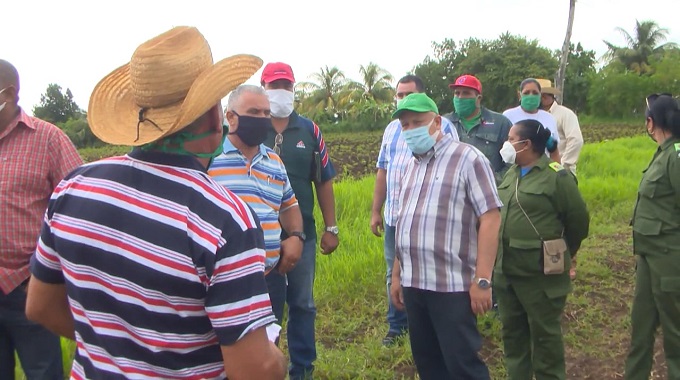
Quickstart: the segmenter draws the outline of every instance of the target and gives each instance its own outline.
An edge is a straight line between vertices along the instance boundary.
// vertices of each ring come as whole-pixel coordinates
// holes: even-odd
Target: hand
[[[570,279],[573,280],[576,278],[576,271],[577,261],[575,257],[574,256],[571,260],[571,266],[569,274],[570,275]]]
[[[338,236],[330,232],[326,231],[322,236],[320,246],[322,250],[322,254],[327,255],[333,253],[339,245],[339,241]]]
[[[381,237],[381,234],[384,230],[383,221],[382,217],[379,212],[372,212],[371,214],[370,227],[373,234],[378,237]]]
[[[472,283],[469,291],[471,300],[471,307],[474,314],[478,315],[482,315],[492,308],[492,292],[491,288],[487,289],[481,289],[476,283]]]
[[[393,277],[390,287],[390,296],[392,304],[399,310],[401,311],[405,310],[405,307],[403,299],[403,290],[398,278],[396,282]]]
[[[279,273],[284,274],[292,270],[301,257],[303,248],[303,243],[299,238],[295,236],[291,236],[281,242],[280,261],[278,265],[278,269]]]

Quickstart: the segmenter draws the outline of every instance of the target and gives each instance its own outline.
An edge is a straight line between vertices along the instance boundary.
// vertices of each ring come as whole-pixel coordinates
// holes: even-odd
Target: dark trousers
[[[409,334],[412,352],[419,375],[422,380],[490,380],[489,370],[478,354],[481,347],[481,337],[477,329],[476,318],[472,311],[468,292],[457,292],[451,293],[437,292],[405,287],[403,293],[408,318]]]
[[[63,372],[60,339],[40,325],[27,320],[25,315],[26,293],[23,285],[5,296],[0,290],[0,379],[14,379],[15,361],[15,349],[19,357],[24,372],[28,380],[63,380]]]

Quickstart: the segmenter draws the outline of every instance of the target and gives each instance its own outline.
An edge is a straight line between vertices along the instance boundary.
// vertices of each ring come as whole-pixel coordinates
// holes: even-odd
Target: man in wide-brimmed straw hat
[[[123,378],[284,379],[286,360],[267,335],[267,327],[274,322],[264,275],[263,231],[251,208],[208,176],[206,169],[213,157],[221,152],[223,139],[223,116],[219,101],[258,70],[263,62],[255,56],[238,55],[213,63],[210,46],[198,30],[191,27],[176,27],[138,46],[130,62],[112,72],[97,84],[90,99],[88,119],[92,131],[107,143],[137,146],[129,155],[102,160],[75,170],[60,183],[51,198],[31,268],[33,276],[28,292],[27,315],[47,328],[78,343],[73,370],[73,378]]]

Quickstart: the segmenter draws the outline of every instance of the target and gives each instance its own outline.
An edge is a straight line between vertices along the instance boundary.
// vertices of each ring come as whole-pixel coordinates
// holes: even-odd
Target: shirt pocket
[[[541,261],[542,253],[542,243],[539,238],[533,239],[522,239],[510,238],[508,241],[508,251],[503,254],[503,272],[508,275],[527,276],[538,275],[543,273]]]
[[[652,199],[667,196],[673,193],[673,190],[664,176],[664,172],[660,170],[653,170],[646,173],[641,182],[639,190],[639,195]]]
[[[637,233],[647,236],[655,236],[660,235],[662,227],[662,222],[657,219],[652,219],[639,216],[636,216],[633,227],[633,230]]]
[[[499,152],[499,148],[498,143],[499,137],[497,131],[491,131],[487,132],[476,134],[478,144],[476,146],[485,156],[490,157]]]

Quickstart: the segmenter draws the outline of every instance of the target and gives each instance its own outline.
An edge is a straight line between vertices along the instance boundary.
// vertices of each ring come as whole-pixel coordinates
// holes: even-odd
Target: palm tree
[[[371,98],[378,103],[392,102],[394,95],[394,91],[391,85],[393,78],[391,74],[374,63],[372,62],[365,66],[361,64],[360,69],[360,73],[362,80],[358,87],[363,91],[363,95]]]
[[[348,81],[342,71],[335,66],[331,68],[325,66],[320,69],[320,71],[311,75],[312,81],[299,83],[300,88],[307,94],[306,100],[312,111],[319,113],[320,112],[332,115],[336,114],[338,110],[338,106],[346,95]]]
[[[661,54],[667,49],[677,48],[679,46],[674,43],[668,43],[662,44],[668,37],[669,32],[667,28],[662,28],[654,21],[649,20],[640,22],[636,20],[636,24],[634,32],[634,37],[621,27],[616,28],[625,38],[627,46],[621,47],[615,45],[607,41],[604,41],[608,48],[608,52],[605,56],[610,62],[614,60],[621,62],[626,68],[640,74],[650,71],[649,62],[650,57],[656,56]]]

